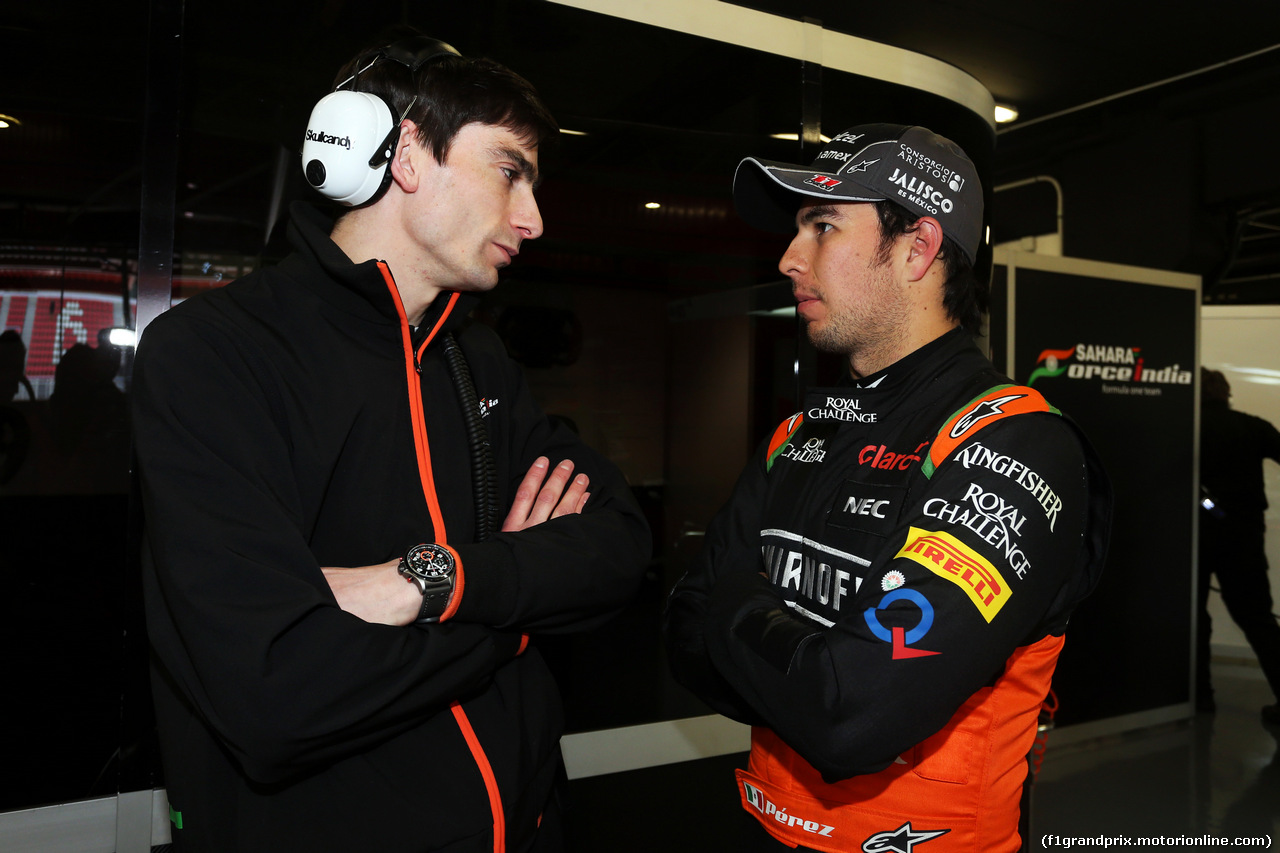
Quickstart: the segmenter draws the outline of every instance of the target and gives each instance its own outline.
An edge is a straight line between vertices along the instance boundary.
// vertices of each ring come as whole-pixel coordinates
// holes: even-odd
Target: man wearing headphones
[[[848,372],[840,386],[809,390],[802,411],[781,424],[744,470],[729,502],[711,523],[699,563],[676,585],[669,599],[664,632],[676,677],[718,711],[753,726],[749,766],[737,772],[741,802],[749,820],[749,841],[738,849],[1008,853],[1019,849],[1020,801],[1038,718],[1072,609],[1092,588],[1101,569],[1109,521],[1110,493],[1097,459],[1077,429],[1031,388],[1011,385],[973,344],[987,298],[972,269],[981,243],[983,198],[976,169],[958,145],[923,128],[873,123],[836,135],[809,167],[746,158],[735,175],[734,196],[739,215],[757,227],[795,233],[781,261],[813,345],[848,358]]]
[[[648,529],[619,470],[542,414],[495,333],[465,318],[475,300],[543,227],[535,198],[539,144],[557,128],[529,83],[495,62],[463,58],[445,44],[417,36],[359,54],[338,74],[336,91],[318,104],[308,125],[302,165],[312,186],[351,209],[335,223],[308,205],[294,205],[289,234],[295,251],[281,263],[176,307],[149,326],[137,354],[134,395],[137,451],[146,526],[143,567],[158,727],[177,849],[208,851],[538,851],[558,849],[561,711],[555,686],[529,635],[590,629],[626,603],[638,585],[650,551]]]

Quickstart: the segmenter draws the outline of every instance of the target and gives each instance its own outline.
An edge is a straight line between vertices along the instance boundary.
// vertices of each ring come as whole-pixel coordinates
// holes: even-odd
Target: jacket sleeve
[[[1258,418],[1259,443],[1261,447],[1261,457],[1269,458],[1280,464],[1280,433],[1274,425],[1264,419]]]
[[[426,630],[369,624],[339,608],[308,545],[298,492],[290,466],[293,449],[261,377],[269,370],[232,338],[211,328],[164,317],[148,328],[136,358],[133,395],[136,448],[146,526],[143,566],[150,641],[164,671],[253,779],[271,783],[364,750],[414,726],[486,684],[494,671],[516,655],[521,638],[476,625],[457,624]]]
[[[694,566],[676,583],[669,594],[663,618],[663,636],[669,665],[676,680],[716,711],[740,722],[757,725],[763,720],[715,666],[709,655],[705,637],[711,593],[724,575],[759,577],[762,569],[759,545],[760,515],[766,486],[765,449],[762,445],[739,477],[730,499],[709,524],[701,551]]]
[[[723,572],[710,591],[704,635],[709,660],[733,689],[795,750],[830,780],[879,771],[900,754],[942,728],[969,696],[998,679],[1015,649],[1061,631],[1072,608],[1093,586],[1102,562],[1110,510],[1109,486],[1072,426],[1053,414],[1026,414],[996,424],[952,454],[912,496],[838,621],[824,625],[789,607],[788,590],[753,572]]]
[[[511,361],[497,340],[483,350],[472,344],[467,355],[482,375],[498,372],[503,378],[502,423],[492,427],[504,493],[499,506],[499,521],[511,507],[517,487],[536,458],[545,455],[553,466],[565,459],[573,460],[576,472],[590,476],[590,497],[582,513],[555,518],[517,533],[496,533],[488,542],[453,544],[464,566],[465,587],[453,620],[529,632],[553,633],[586,630],[601,624],[625,606],[636,594],[652,553],[650,529],[620,469],[601,454],[585,444],[568,426],[550,421],[535,402],[518,365]],[[488,329],[477,329],[478,334],[491,335]]]

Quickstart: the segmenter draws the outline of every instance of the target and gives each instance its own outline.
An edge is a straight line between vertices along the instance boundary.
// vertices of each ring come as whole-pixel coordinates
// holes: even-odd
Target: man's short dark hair
[[[1202,400],[1228,404],[1231,396],[1230,384],[1223,372],[1206,368],[1202,366],[1201,371],[1201,392]]]
[[[976,276],[973,265],[958,244],[950,237],[944,234],[943,245],[937,257],[942,262],[945,275],[943,305],[948,317],[956,321],[971,334],[978,335],[982,330],[982,320],[989,307],[989,289]],[[875,203],[880,224],[880,262],[886,260],[893,244],[899,236],[914,231],[919,217],[895,202],[885,200]]]
[[[378,95],[390,105],[396,119],[409,110],[406,117],[418,127],[417,139],[442,165],[446,160],[452,143],[461,127],[474,123],[505,127],[516,133],[523,143],[535,147],[545,140],[557,138],[558,125],[529,82],[494,60],[447,56],[430,60],[415,71],[396,61],[385,59],[370,64],[384,47],[399,40],[422,35],[414,30],[400,29],[352,58],[335,76],[335,87],[356,75],[346,88]]]

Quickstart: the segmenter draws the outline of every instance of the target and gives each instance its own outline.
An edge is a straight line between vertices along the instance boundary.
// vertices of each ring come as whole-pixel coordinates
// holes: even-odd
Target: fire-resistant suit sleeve
[[[783,571],[762,578],[760,555],[734,550],[735,571],[713,561],[696,583],[706,611],[702,631],[707,660],[751,709],[830,781],[881,770],[914,745],[941,729],[970,695],[995,681],[1016,648],[1062,632],[1071,609],[1093,587],[1104,549],[1111,502],[1104,474],[1067,420],[1047,413],[1006,418],[952,453],[927,480],[921,478],[838,618],[826,625],[795,608],[800,580]],[[811,532],[821,538],[826,519],[813,519]],[[737,570],[736,562],[754,557],[753,571]],[[717,530],[714,537],[749,535],[749,531]],[[672,600],[691,593],[688,584]]]
[[[176,321],[165,315],[149,326],[136,357],[133,394],[135,434],[141,491],[148,531],[143,550],[143,576],[152,645],[167,674],[252,779],[269,784],[363,751],[406,730],[487,684],[493,673],[517,653],[520,635],[469,623],[437,626],[430,631],[368,623],[338,607],[308,542],[302,503],[290,462],[297,449],[284,430],[265,377],[270,369],[230,334],[206,324]]]

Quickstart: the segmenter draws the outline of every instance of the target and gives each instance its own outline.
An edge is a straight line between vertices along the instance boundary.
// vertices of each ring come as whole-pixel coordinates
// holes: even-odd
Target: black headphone
[[[436,39],[420,36],[398,41],[383,48],[315,105],[308,122],[301,154],[304,171],[308,183],[326,197],[344,205],[355,207],[372,203],[382,196],[390,182],[389,164],[399,137],[400,122],[412,107],[416,96],[398,120],[389,104],[379,96],[343,87],[357,84],[359,76],[381,60],[396,61],[415,72],[424,64],[439,57],[461,55],[454,47]]]

